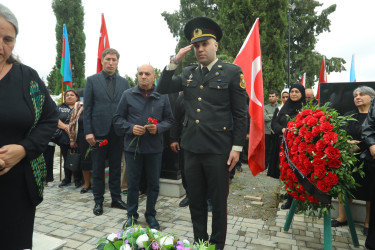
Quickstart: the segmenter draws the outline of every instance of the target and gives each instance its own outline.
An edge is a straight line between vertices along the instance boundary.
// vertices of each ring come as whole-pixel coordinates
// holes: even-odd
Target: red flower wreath
[[[343,199],[344,190],[350,194],[349,190],[357,186],[351,174],[357,171],[363,173],[361,167],[354,167],[358,159],[353,155],[351,145],[347,142],[352,138],[341,128],[354,118],[340,116],[336,110],[329,108],[327,104],[320,108],[311,104],[307,104],[297,116],[287,124],[286,143],[289,149],[289,158],[296,166],[308,179],[308,180],[320,190],[336,198]],[[283,145],[281,145],[280,158],[280,179],[284,182],[286,191],[302,204],[299,208],[302,211],[310,210],[315,211],[320,207],[324,213],[327,208],[321,204],[318,200],[308,193],[298,181],[292,169],[288,163],[284,152]]]

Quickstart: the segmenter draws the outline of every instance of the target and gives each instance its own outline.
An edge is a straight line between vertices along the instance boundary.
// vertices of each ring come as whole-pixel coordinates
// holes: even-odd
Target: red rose
[[[152,119],[152,123],[155,125],[157,125],[158,122],[157,119]]]
[[[149,123],[152,123],[153,119],[154,118],[149,117],[148,120]]]
[[[324,151],[324,152],[327,156],[328,159],[338,159],[341,155],[340,150],[337,148],[331,147],[333,146],[328,146]]]
[[[337,159],[330,159],[327,164],[329,167],[336,169],[340,167],[341,167],[341,161]]]
[[[320,127],[321,132],[325,133],[330,132],[333,130],[334,126],[328,122],[325,122],[321,124]]]

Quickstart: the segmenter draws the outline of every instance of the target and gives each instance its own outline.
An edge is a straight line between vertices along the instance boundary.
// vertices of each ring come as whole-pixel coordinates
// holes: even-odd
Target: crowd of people
[[[18,32],[17,19],[8,8],[0,3],[0,116],[4,118],[0,120],[0,199],[4,201],[0,207],[0,214],[5,214],[0,224],[0,246],[5,249],[31,249],[36,206],[43,200],[43,188],[53,182],[53,161],[56,144],[60,147],[62,157],[67,161],[68,151],[80,152],[79,170],[75,171],[64,168],[64,178],[59,185],[60,189],[70,185],[73,177],[75,185],[83,195],[92,189],[94,199],[93,214],[99,216],[104,213],[105,167],[109,166],[109,178],[108,182],[112,207],[128,211],[124,227],[135,225],[139,219],[138,202],[140,191],[148,194],[144,217],[150,228],[160,230],[160,225],[156,218],[157,212],[155,208],[160,188],[159,184],[164,146],[164,133],[170,131],[170,149],[178,155],[186,196],[179,205],[189,207],[193,228],[195,242],[208,241],[218,249],[224,249],[227,227],[227,208],[228,188],[236,168],[240,170],[241,154],[248,138],[249,124],[247,97],[240,67],[222,61],[217,57],[218,43],[223,36],[220,26],[211,19],[204,17],[193,18],[185,24],[184,33],[190,44],[180,49],[163,70],[157,87],[154,83],[156,76],[154,68],[147,63],[137,68],[138,85],[130,89],[127,80],[116,73],[120,55],[114,48],[104,50],[102,57],[102,71],[87,78],[82,100],[79,93],[73,89],[66,90],[62,104],[56,106],[36,71],[18,61],[12,54]],[[279,91],[269,91],[269,103],[264,108],[266,152],[265,167],[268,176],[280,179],[279,156],[281,138],[287,127],[288,119],[295,117],[306,102],[317,103],[312,90],[297,83],[281,93],[282,103],[278,103]],[[375,90],[362,85],[353,91],[355,109],[351,112],[357,120],[344,127],[353,138],[352,144],[356,152],[368,152],[369,158],[375,158]],[[365,245],[373,249],[375,210],[370,201],[374,196],[367,190],[373,190],[371,160],[365,161],[365,178],[356,175],[356,180],[363,187],[352,191],[355,197],[366,201],[366,218],[363,231],[368,237]],[[190,51],[194,51],[198,64],[185,67],[180,75],[175,75],[176,69]],[[332,227],[347,225],[345,211],[340,203],[339,217],[332,220]],[[173,111],[167,94],[179,92]],[[212,211],[212,228],[210,237],[207,232],[208,211]],[[287,209],[291,207],[292,197],[286,196],[287,201],[280,208]],[[121,195],[127,192],[127,202],[123,201]]]

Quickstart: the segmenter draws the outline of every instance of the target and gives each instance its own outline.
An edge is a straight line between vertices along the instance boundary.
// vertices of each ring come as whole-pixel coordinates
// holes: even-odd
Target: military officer
[[[245,141],[246,133],[246,103],[245,86],[241,69],[236,65],[225,63],[216,57],[219,42],[222,36],[222,31],[217,23],[207,17],[198,17],[189,21],[184,28],[185,35],[191,44],[181,49],[172,59],[163,71],[158,84],[158,92],[165,93],[184,91],[185,117],[183,123],[183,129],[181,141],[181,146],[184,150],[185,172],[189,196],[189,205],[193,227],[195,241],[204,240],[216,245],[216,249],[223,249],[225,244],[227,221],[227,201],[229,186],[229,173],[236,164]],[[199,64],[186,67],[180,76],[173,76],[178,64],[183,60],[185,56],[193,48]],[[209,239],[207,232],[207,219],[208,215],[206,201],[206,193],[210,194],[213,208],[212,213],[212,233]]]

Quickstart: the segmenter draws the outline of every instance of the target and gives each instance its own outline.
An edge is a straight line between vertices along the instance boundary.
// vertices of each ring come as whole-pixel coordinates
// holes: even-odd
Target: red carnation
[[[337,148],[331,147],[333,146],[328,146],[324,151],[324,152],[327,156],[328,159],[338,159],[341,155],[340,150]]]
[[[306,132],[307,131],[307,127],[304,126],[299,129],[299,134],[300,136],[304,136],[304,135]]]
[[[157,119],[152,119],[152,123],[155,125],[157,125],[158,122]]]
[[[317,124],[319,120],[317,118],[313,117],[312,117],[307,121],[307,125],[311,127],[316,125]]]
[[[327,164],[325,159],[315,158],[314,158],[312,162],[312,163],[315,167],[315,170],[317,167],[321,167],[325,168],[323,167]]]
[[[321,124],[320,127],[321,132],[325,133],[330,132],[333,130],[334,126],[328,122],[325,122]]]
[[[312,133],[314,137],[320,134],[321,130],[320,129],[320,125],[316,126],[314,126],[312,130]]]
[[[309,144],[307,147],[307,152],[311,155],[313,155],[313,153],[316,149],[314,144]]]
[[[314,174],[320,179],[324,178],[325,177],[327,172],[323,164],[319,164],[321,165],[316,165],[314,169]]]
[[[108,144],[108,140],[106,139],[105,139],[99,143],[99,147],[100,147],[104,146]]]
[[[337,184],[339,180],[339,179],[336,174],[335,174],[330,171],[328,171],[326,176],[324,180],[330,185],[332,186],[337,185]]]
[[[298,149],[299,153],[304,153],[306,151],[307,147],[307,143],[306,142],[302,142],[298,145]]]
[[[319,119],[320,117],[324,116],[324,112],[320,111],[321,110],[316,110],[313,115],[314,117]]]
[[[309,142],[307,143],[311,142],[311,141],[314,137],[313,133],[309,131],[307,131],[304,136],[304,138],[305,142]]]
[[[327,164],[329,167],[336,169],[340,167],[341,165],[341,161],[337,159],[330,159]]]
[[[338,139],[338,137],[337,133],[333,132],[329,132],[323,135],[323,142],[324,140],[326,144],[328,144],[332,145],[336,143]]]
[[[318,140],[315,145],[317,151],[323,151],[326,145],[322,140]]]
[[[312,112],[312,110],[310,109],[306,109],[302,111],[299,113],[299,114],[304,117],[311,114]]]
[[[327,193],[331,190],[331,186],[327,183],[324,181],[318,181],[317,184],[317,188],[326,193]]]

